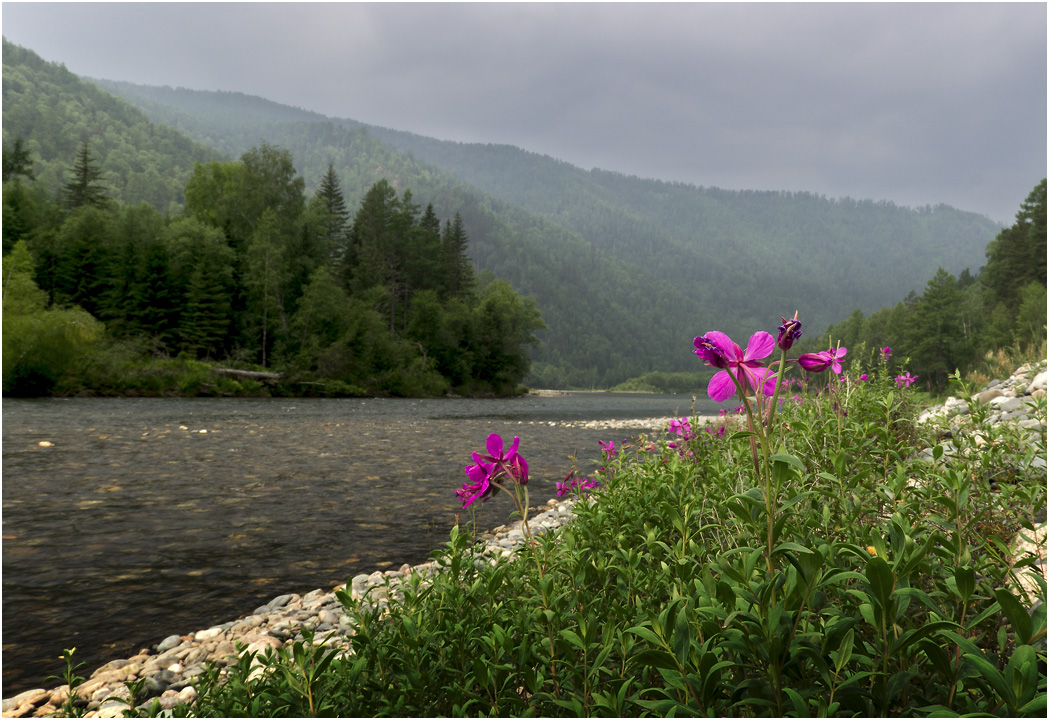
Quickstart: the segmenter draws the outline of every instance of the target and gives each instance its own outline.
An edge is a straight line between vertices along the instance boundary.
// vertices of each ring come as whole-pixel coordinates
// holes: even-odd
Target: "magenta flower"
[[[485,503],[494,493],[496,489],[492,482],[492,465],[480,462],[475,465],[467,466],[464,471],[468,478],[460,489],[456,491],[456,495],[462,500],[464,509],[478,499]]]
[[[909,371],[896,377],[895,380],[897,388],[908,387],[914,383],[919,377],[915,375],[911,375]]]
[[[807,371],[814,372],[821,372],[829,367],[835,374],[840,374],[842,370],[840,362],[847,352],[847,348],[841,347],[840,348],[823,351],[816,353],[803,353],[797,360],[800,366]]]
[[[488,455],[473,454],[476,462],[486,461],[494,466],[497,470],[503,470],[517,482],[521,484],[526,484],[528,480],[528,469],[527,462],[517,451],[519,444],[519,437],[515,436],[511,446],[508,451],[504,451],[503,440],[500,435],[493,433],[488,436],[486,443]]]
[[[760,331],[751,335],[746,353],[725,334],[718,331],[711,331],[704,336],[695,338],[694,343],[695,348],[694,352],[708,364],[722,370],[712,377],[708,386],[708,395],[716,402],[724,402],[736,392],[736,386],[733,380],[733,376],[745,393],[762,387],[765,394],[771,396],[775,390],[775,375],[758,361],[770,355],[776,345],[775,341],[769,333]]]
[[[563,482],[556,482],[557,496],[561,497],[577,490],[581,492],[584,496],[588,495],[590,490],[600,487],[602,481],[596,480],[592,480],[585,477],[575,478],[575,471],[573,470],[568,475]]]
[[[509,450],[504,450],[502,438],[495,432],[487,437],[486,447],[489,454],[485,455],[476,452],[471,455],[475,464],[467,466],[464,470],[467,479],[455,494],[463,501],[463,509],[479,499],[484,503],[501,487],[504,479],[508,477],[516,483],[523,485],[528,482],[528,464],[518,452],[519,438],[515,437]]]
[[[668,428],[670,432],[681,436],[683,440],[689,440],[693,438],[694,434],[690,425],[690,420],[686,417],[679,419],[671,419]]]
[[[602,448],[602,454],[605,459],[610,460],[617,455],[617,450],[615,446],[615,441],[598,441]]]
[[[887,346],[882,349],[883,356],[886,361],[890,359],[892,352],[892,347]]]

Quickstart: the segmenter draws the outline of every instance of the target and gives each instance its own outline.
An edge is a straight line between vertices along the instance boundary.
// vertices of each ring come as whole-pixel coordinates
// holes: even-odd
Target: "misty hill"
[[[151,121],[144,113],[70,72],[62,65],[47,62],[34,53],[3,39],[3,142],[8,148],[15,138],[23,138],[33,158],[35,175],[44,186],[56,192],[68,178],[67,173],[83,140],[89,141],[92,154],[98,157],[111,197],[126,204],[149,203],[161,210],[176,209],[183,201],[183,191],[196,163],[219,159],[222,155],[211,147],[197,142],[163,124]]]
[[[895,302],[924,283],[941,266],[954,273],[982,265],[985,247],[1001,227],[984,216],[943,205],[911,209],[872,200],[830,199],[810,193],[726,190],[642,179],[602,170],[585,171],[568,163],[506,145],[468,144],[438,140],[343,119],[334,119],[235,93],[210,93],[99,82],[151,114],[197,138],[206,137],[227,152],[238,152],[263,136],[277,143],[278,126],[291,122],[328,123],[368,134],[493,196],[537,214],[591,243],[596,249],[667,280],[690,300],[692,313],[718,306],[742,326],[762,326],[768,318],[802,305],[811,326],[822,327],[857,308],[869,312]]]

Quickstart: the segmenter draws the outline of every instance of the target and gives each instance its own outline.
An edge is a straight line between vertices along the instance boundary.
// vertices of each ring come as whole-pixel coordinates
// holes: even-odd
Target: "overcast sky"
[[[510,144],[571,162],[635,175],[734,189],[801,190],[915,206],[943,202],[1010,225],[1023,198],[1046,174],[1047,11],[1044,3],[889,4],[687,3],[481,4],[3,3],[3,36],[81,75],[139,83],[243,92],[326,114],[449,140]]]

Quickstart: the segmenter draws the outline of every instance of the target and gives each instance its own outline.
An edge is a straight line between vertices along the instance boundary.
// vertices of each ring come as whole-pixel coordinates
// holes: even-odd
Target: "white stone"
[[[220,627],[212,627],[205,630],[198,631],[194,636],[194,638],[197,642],[214,638],[220,635],[225,631]]]
[[[1045,391],[1047,387],[1047,372],[1044,370],[1036,375],[1027,387],[1026,392],[1029,394],[1037,390]]]

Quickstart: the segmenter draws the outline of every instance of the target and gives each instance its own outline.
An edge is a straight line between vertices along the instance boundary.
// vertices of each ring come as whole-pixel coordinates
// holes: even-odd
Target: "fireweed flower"
[[[488,436],[486,443],[487,455],[473,454],[475,462],[488,461],[498,470],[503,470],[513,478],[516,483],[525,484],[528,480],[528,468],[527,463],[517,451],[519,444],[519,437],[515,436],[511,446],[508,451],[504,451],[503,440],[500,435],[493,433]]]
[[[467,466],[464,471],[468,478],[460,489],[456,491],[456,495],[462,500],[464,509],[474,502],[479,499],[484,502],[493,495],[496,489],[492,482],[492,465],[484,462],[479,462],[474,465]]]
[[[609,460],[617,455],[617,451],[615,445],[615,441],[598,441],[602,448],[602,455]]]
[[[463,501],[464,509],[477,500],[485,502],[501,487],[504,479],[510,477],[515,484],[525,485],[528,480],[528,464],[518,452],[519,438],[515,437],[509,450],[504,450],[502,438],[495,432],[487,437],[486,448],[489,454],[471,453],[475,464],[464,467],[467,479],[455,494]]]
[[[797,318],[797,312],[794,318],[788,320],[781,317],[782,323],[778,328],[778,334],[777,345],[781,350],[786,351],[792,347],[793,342],[802,336],[801,323]]]
[[[914,383],[919,377],[915,375],[911,375],[909,371],[896,377],[895,380],[897,388],[908,387]]]
[[[882,349],[883,356],[886,361],[890,359],[892,352],[892,347],[887,346]]]
[[[773,396],[775,389],[775,374],[758,362],[771,354],[777,343],[768,332],[760,331],[752,334],[745,352],[724,333],[712,330],[705,335],[694,339],[695,353],[709,365],[722,370],[712,377],[708,386],[708,395],[716,402],[724,402],[736,392],[735,378],[744,393],[761,387],[766,395]]]
[[[670,420],[668,428],[670,433],[680,435],[683,440],[689,440],[693,438],[694,434],[691,428],[689,418],[684,417],[679,420],[675,419]]]
[[[816,353],[805,353],[799,356],[797,361],[802,368],[810,372],[821,372],[825,370],[829,367],[833,372],[840,375],[842,370],[840,362],[847,352],[847,348],[841,347],[840,348],[823,351]]]

